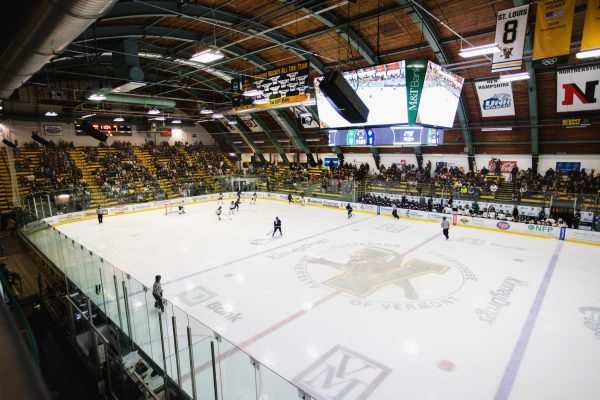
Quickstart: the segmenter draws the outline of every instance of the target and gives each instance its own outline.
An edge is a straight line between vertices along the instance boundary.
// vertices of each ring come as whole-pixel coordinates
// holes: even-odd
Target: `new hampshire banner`
[[[515,113],[514,106],[514,102],[511,84],[510,82],[500,82],[496,79],[491,80],[479,81],[475,83],[479,100],[482,117],[513,116]]]
[[[567,62],[569,53],[574,12],[575,0],[542,0],[537,3],[537,14],[534,40],[533,59],[535,67],[545,67]]]
[[[600,0],[588,0],[588,1],[581,45],[581,51],[596,49],[600,49]]]

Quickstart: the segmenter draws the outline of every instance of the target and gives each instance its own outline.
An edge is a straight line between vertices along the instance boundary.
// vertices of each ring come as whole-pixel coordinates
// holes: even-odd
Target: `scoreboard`
[[[124,125],[105,123],[98,123],[90,122],[91,126],[95,129],[110,136],[132,136],[132,129],[131,125]],[[80,126],[76,121],[75,125],[76,135],[83,136],[87,134],[82,131]]]
[[[435,128],[419,126],[403,126],[399,126],[355,128],[351,129],[335,129],[329,130],[329,146],[422,146],[443,144],[443,130]]]

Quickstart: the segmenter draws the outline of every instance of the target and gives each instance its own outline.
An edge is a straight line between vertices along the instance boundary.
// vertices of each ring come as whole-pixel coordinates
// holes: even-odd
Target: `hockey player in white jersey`
[[[217,216],[220,222],[221,219],[222,207],[223,206],[219,206],[215,212],[215,213]]]
[[[256,204],[257,194],[255,191],[252,196],[250,204]]]

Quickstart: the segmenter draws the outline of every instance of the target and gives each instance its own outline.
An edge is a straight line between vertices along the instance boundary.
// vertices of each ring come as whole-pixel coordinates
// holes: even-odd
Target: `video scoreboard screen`
[[[388,126],[390,127],[358,128],[329,130],[329,146],[418,146],[437,145],[443,143],[443,130],[434,128],[418,126]]]

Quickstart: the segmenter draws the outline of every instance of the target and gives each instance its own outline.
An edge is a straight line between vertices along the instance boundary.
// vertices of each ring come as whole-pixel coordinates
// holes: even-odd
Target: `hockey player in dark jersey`
[[[274,236],[277,231],[279,231],[281,236],[282,236],[281,224],[281,220],[277,217],[276,216],[274,223],[274,227],[272,236]]]
[[[288,195],[288,204],[292,204],[293,202],[293,198],[291,193],[289,194]]]
[[[221,191],[219,194],[218,200],[218,204],[223,204],[223,194]]]
[[[352,217],[353,216],[352,213],[353,209],[351,205],[350,204],[349,202],[346,207],[347,211],[348,219]]]
[[[241,201],[240,202],[240,197],[238,197],[234,203],[235,209],[237,211],[239,211],[239,205]]]

